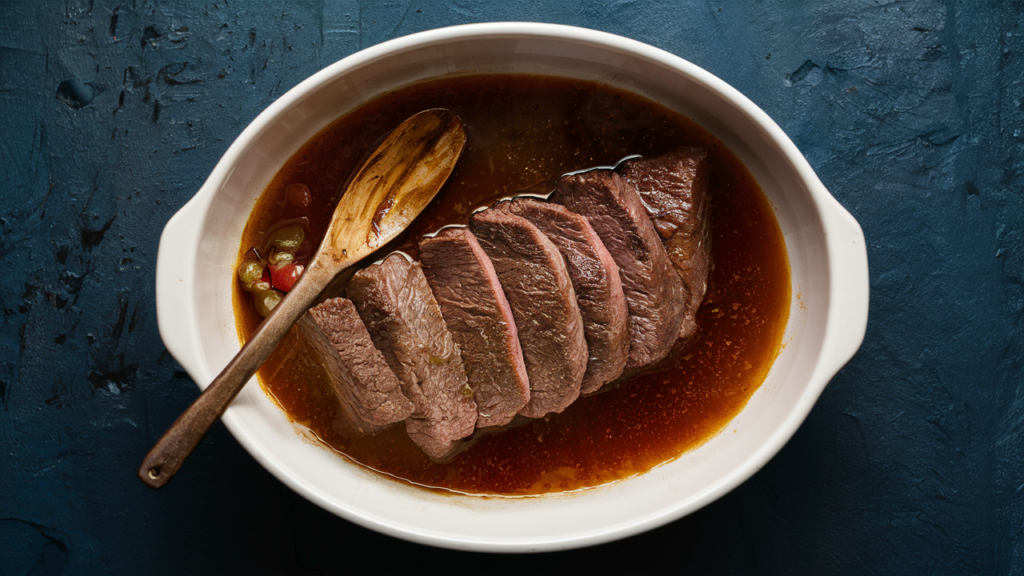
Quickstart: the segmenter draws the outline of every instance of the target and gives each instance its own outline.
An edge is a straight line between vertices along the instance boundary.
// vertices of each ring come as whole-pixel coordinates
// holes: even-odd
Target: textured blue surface
[[[638,564],[712,573],[1024,573],[1024,392],[1021,324],[1024,307],[1024,7],[1019,3],[987,4],[824,1],[820,3],[530,2],[360,2],[272,4],[70,0],[64,3],[6,2],[0,6],[0,309],[0,573],[343,573],[430,567],[517,574],[547,568],[624,572]],[[196,387],[164,349],[156,330],[153,283],[157,239],[165,222],[195,192],[236,135],[266,106],[302,79],[337,59],[390,38],[446,25],[499,20],[546,21],[599,29],[644,41],[690,60],[729,82],[767,111],[795,141],[828,188],[862,223],[869,250],[872,298],[867,338],[859,354],[834,380],[792,441],[757,475],[726,497],[691,516],[642,536],[591,549],[541,556],[485,556],[430,549],[381,536],[329,515],[275,481],[218,425],[167,489],[153,493],[137,480],[134,472],[153,441],[196,395]]]

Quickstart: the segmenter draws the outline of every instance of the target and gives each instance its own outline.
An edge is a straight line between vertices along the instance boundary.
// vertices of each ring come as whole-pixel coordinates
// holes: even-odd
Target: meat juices
[[[509,303],[518,330],[530,386],[530,400],[519,413],[532,418],[560,412],[577,399],[586,368],[588,355],[579,308],[564,260],[552,241],[527,219],[499,210],[487,209],[472,216],[470,228],[491,260]]]
[[[506,425],[529,400],[529,384],[515,321],[491,261],[468,228],[450,228],[441,231],[434,237],[423,238],[419,243],[421,265],[449,330],[459,346],[469,385],[473,390],[478,412],[477,427]]]
[[[499,204],[494,208],[526,218],[543,232],[557,247],[565,260],[582,317],[589,358],[581,386],[581,394],[593,393],[622,374],[629,355],[628,308],[619,275],[619,270],[612,257],[585,217],[571,212],[563,206],[530,198],[520,198]]]
[[[379,265],[372,265],[356,273],[349,284],[348,295],[355,303],[373,341],[400,382],[405,395],[414,404],[414,411],[406,421],[406,428],[410,437],[430,457],[439,460],[453,454],[461,439],[473,434],[477,417],[477,411],[472,392],[468,385],[459,349],[445,325],[441,312],[419,265],[396,253],[389,256]]]
[[[300,320],[298,325],[310,346],[315,349],[326,367],[338,399],[359,432],[374,432],[388,424],[406,419],[413,412],[413,403],[402,394],[400,384],[381,353],[374,345],[352,302],[343,298],[332,298],[309,310]]]
[[[705,295],[711,259],[710,208],[707,190],[710,170],[707,150],[702,148],[682,147],[659,157],[627,161],[622,169],[622,177],[635,188],[661,237],[670,258],[689,292],[685,318],[679,336],[685,339],[696,332],[696,313]]]
[[[688,294],[635,190],[616,173],[604,169],[561,177],[550,199],[587,218],[619,267],[621,280],[629,310],[630,353],[626,368],[637,368],[657,362],[667,355],[676,339],[685,316]]]

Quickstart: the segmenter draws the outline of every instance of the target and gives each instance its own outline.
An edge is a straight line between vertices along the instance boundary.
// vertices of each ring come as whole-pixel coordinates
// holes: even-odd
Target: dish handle
[[[830,195],[832,206],[822,213],[828,251],[831,283],[829,291],[829,319],[818,370],[825,370],[826,382],[853,358],[863,342],[867,326],[869,307],[869,273],[865,237],[857,220]]]
[[[160,237],[157,258],[155,283],[158,327],[161,338],[168,351],[197,383],[211,380],[202,369],[198,318],[194,314],[188,315],[182,311],[196,310],[194,283],[199,241],[198,229],[202,224],[211,194],[207,192],[205,183],[197,194],[168,221]]]

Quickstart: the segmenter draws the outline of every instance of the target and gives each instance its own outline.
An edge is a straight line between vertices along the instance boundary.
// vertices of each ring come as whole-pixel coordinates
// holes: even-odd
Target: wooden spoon
[[[138,473],[141,480],[151,488],[160,488],[170,480],[201,439],[222,415],[229,404],[335,276],[372,253],[402,232],[434,198],[456,165],[466,142],[465,130],[457,116],[449,110],[431,109],[416,114],[397,127],[372,154],[353,179],[339,201],[321,245],[297,283],[276,306],[234,358],[208,387],[172,425],[146,456]]]

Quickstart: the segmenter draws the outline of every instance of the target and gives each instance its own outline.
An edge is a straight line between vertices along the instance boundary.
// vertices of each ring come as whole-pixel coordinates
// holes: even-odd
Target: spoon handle
[[[161,488],[172,478],[191,452],[212,426],[222,415],[230,403],[273,351],[284,336],[312,304],[323,289],[330,277],[321,267],[311,266],[291,290],[278,304],[232,360],[193,403],[183,412],[148,453],[137,475],[147,485],[155,489]]]

